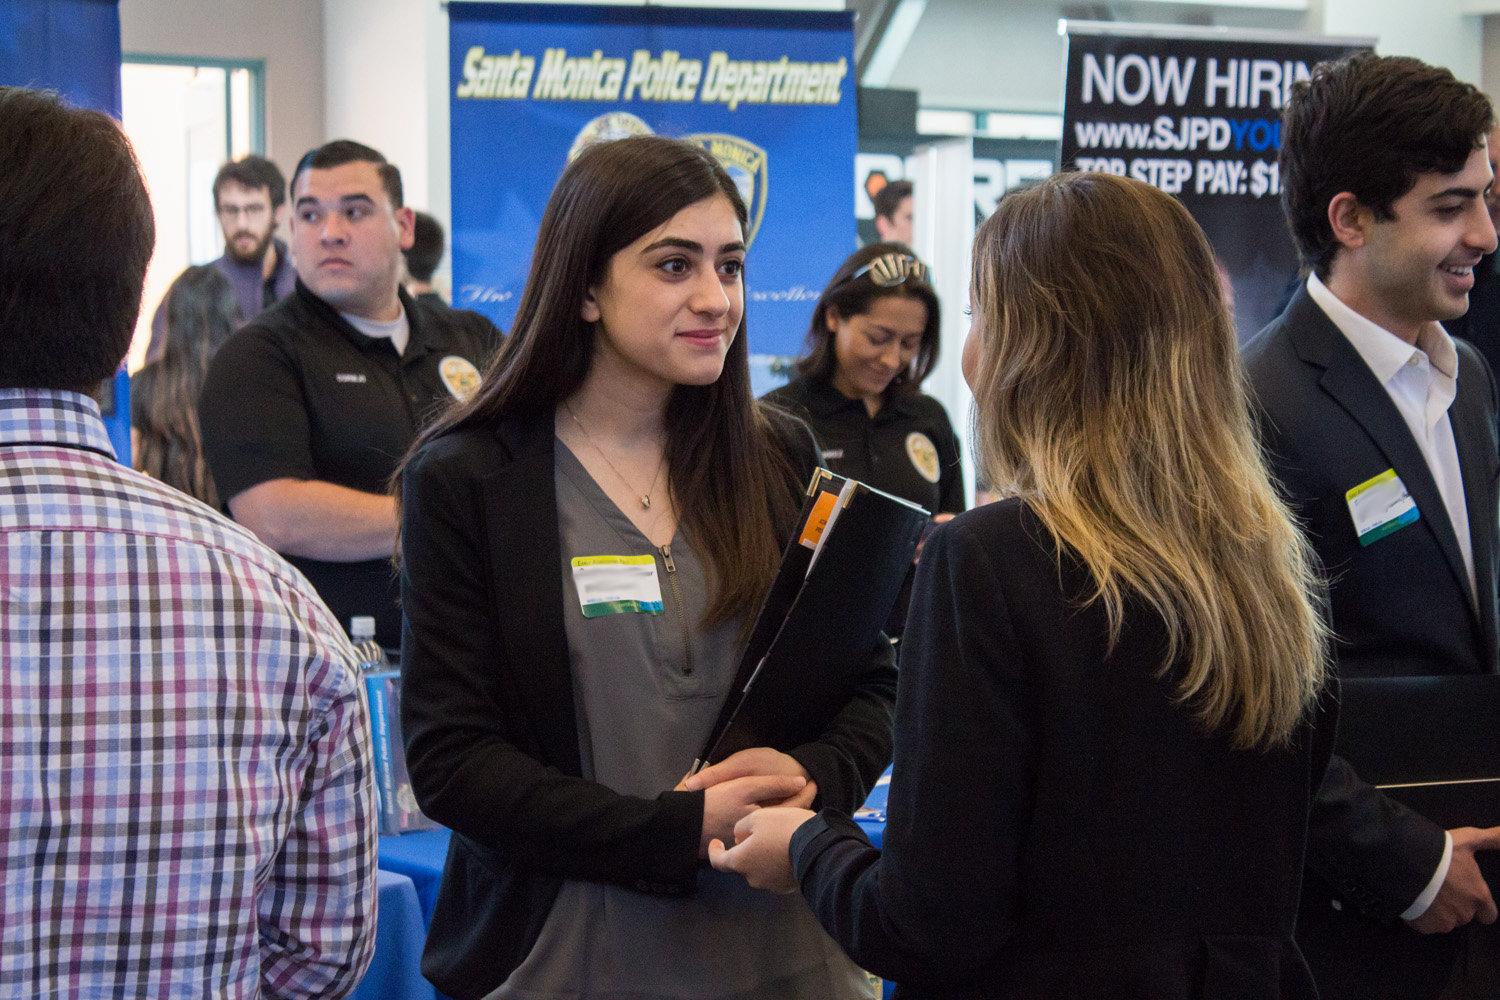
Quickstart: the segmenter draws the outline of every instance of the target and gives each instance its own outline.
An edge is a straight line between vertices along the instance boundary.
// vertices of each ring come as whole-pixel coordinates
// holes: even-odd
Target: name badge
[[[1346,498],[1357,535],[1362,546],[1367,546],[1418,520],[1420,511],[1401,480],[1392,468],[1348,490]]]
[[[661,614],[664,609],[654,555],[629,556],[601,555],[576,557],[571,560],[572,575],[580,600],[581,610],[585,618],[594,618],[612,614],[629,613]]]

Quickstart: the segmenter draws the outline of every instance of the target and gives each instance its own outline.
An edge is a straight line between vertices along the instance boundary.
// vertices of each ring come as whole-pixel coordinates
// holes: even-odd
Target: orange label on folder
[[[816,547],[835,507],[837,500],[837,495],[829,492],[821,492],[816,500],[800,537],[800,543],[811,549]]]

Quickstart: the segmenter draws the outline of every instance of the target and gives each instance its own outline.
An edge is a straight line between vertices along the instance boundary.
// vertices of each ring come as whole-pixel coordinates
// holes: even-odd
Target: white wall
[[[432,58],[428,43],[429,14],[437,9],[436,0],[322,0],[325,37],[323,75],[326,98],[325,131],[327,138],[350,138],[376,148],[401,169],[408,204],[423,208],[428,206],[432,159],[427,68]]]
[[[1482,58],[1480,84],[1494,103],[1500,100],[1500,16],[1492,16],[1483,17],[1482,50]]]
[[[1056,30],[1058,18],[1093,7],[1120,20],[1144,23],[1210,25],[1378,38],[1377,49],[1384,54],[1412,55],[1449,68],[1462,79],[1478,83],[1485,74],[1492,88],[1500,92],[1500,53],[1489,56],[1494,72],[1483,74],[1486,58],[1482,17],[1469,13],[1477,0],[1311,0],[1304,12],[1196,4],[1124,0],[1094,5],[1057,0],[928,0],[926,10],[888,85],[918,91],[922,106],[1057,113],[1060,107],[1063,46]],[[1500,46],[1500,30],[1491,34]]]
[[[920,22],[888,85],[918,91],[922,107],[947,107],[982,110],[1061,113],[1064,46],[1057,29],[1059,19],[1090,5],[1057,0],[929,0]],[[1170,4],[1116,2],[1108,6],[1119,18],[1158,24],[1205,24],[1298,31],[1308,30],[1308,14],[1273,10],[1251,11]]]
[[[1377,37],[1377,51],[1384,55],[1408,55],[1448,68],[1460,79],[1478,84],[1481,79],[1483,36],[1482,17],[1465,13],[1466,0],[1321,0],[1321,31],[1331,35],[1363,35]]]
[[[322,10],[317,3],[276,0],[120,0],[122,50],[126,53],[264,60],[265,66],[266,126],[267,154],[287,172],[305,151],[323,140],[324,58]]]

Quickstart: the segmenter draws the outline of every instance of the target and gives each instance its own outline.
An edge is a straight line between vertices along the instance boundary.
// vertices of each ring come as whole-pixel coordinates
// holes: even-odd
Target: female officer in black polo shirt
[[[938,358],[940,310],[924,264],[903,243],[885,242],[868,245],[849,257],[835,273],[816,306],[807,337],[807,353],[796,363],[797,378],[763,398],[802,417],[813,430],[827,466],[833,471],[923,506],[940,522],[965,509],[965,501],[959,445],[943,404],[919,390]],[[885,629],[898,639],[905,624],[911,581],[909,576]]]
[[[936,362],[939,348],[939,301],[928,280],[927,268],[904,244],[887,242],[868,245],[847,259],[834,275],[815,308],[807,338],[807,352],[796,364],[797,375],[789,384],[766,395],[765,400],[787,409],[809,422],[830,470],[919,504],[935,514],[955,514],[965,509],[958,441],[942,404],[919,389]]]

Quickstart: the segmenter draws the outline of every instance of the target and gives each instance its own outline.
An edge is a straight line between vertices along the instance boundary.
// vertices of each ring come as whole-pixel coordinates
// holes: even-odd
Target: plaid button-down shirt
[[[341,997],[353,990],[369,961],[374,941],[376,832],[367,716],[351,645],[304,579],[245,531],[194,500],[116,463],[95,402],[79,393],[0,389],[0,830],[0,997]]]

